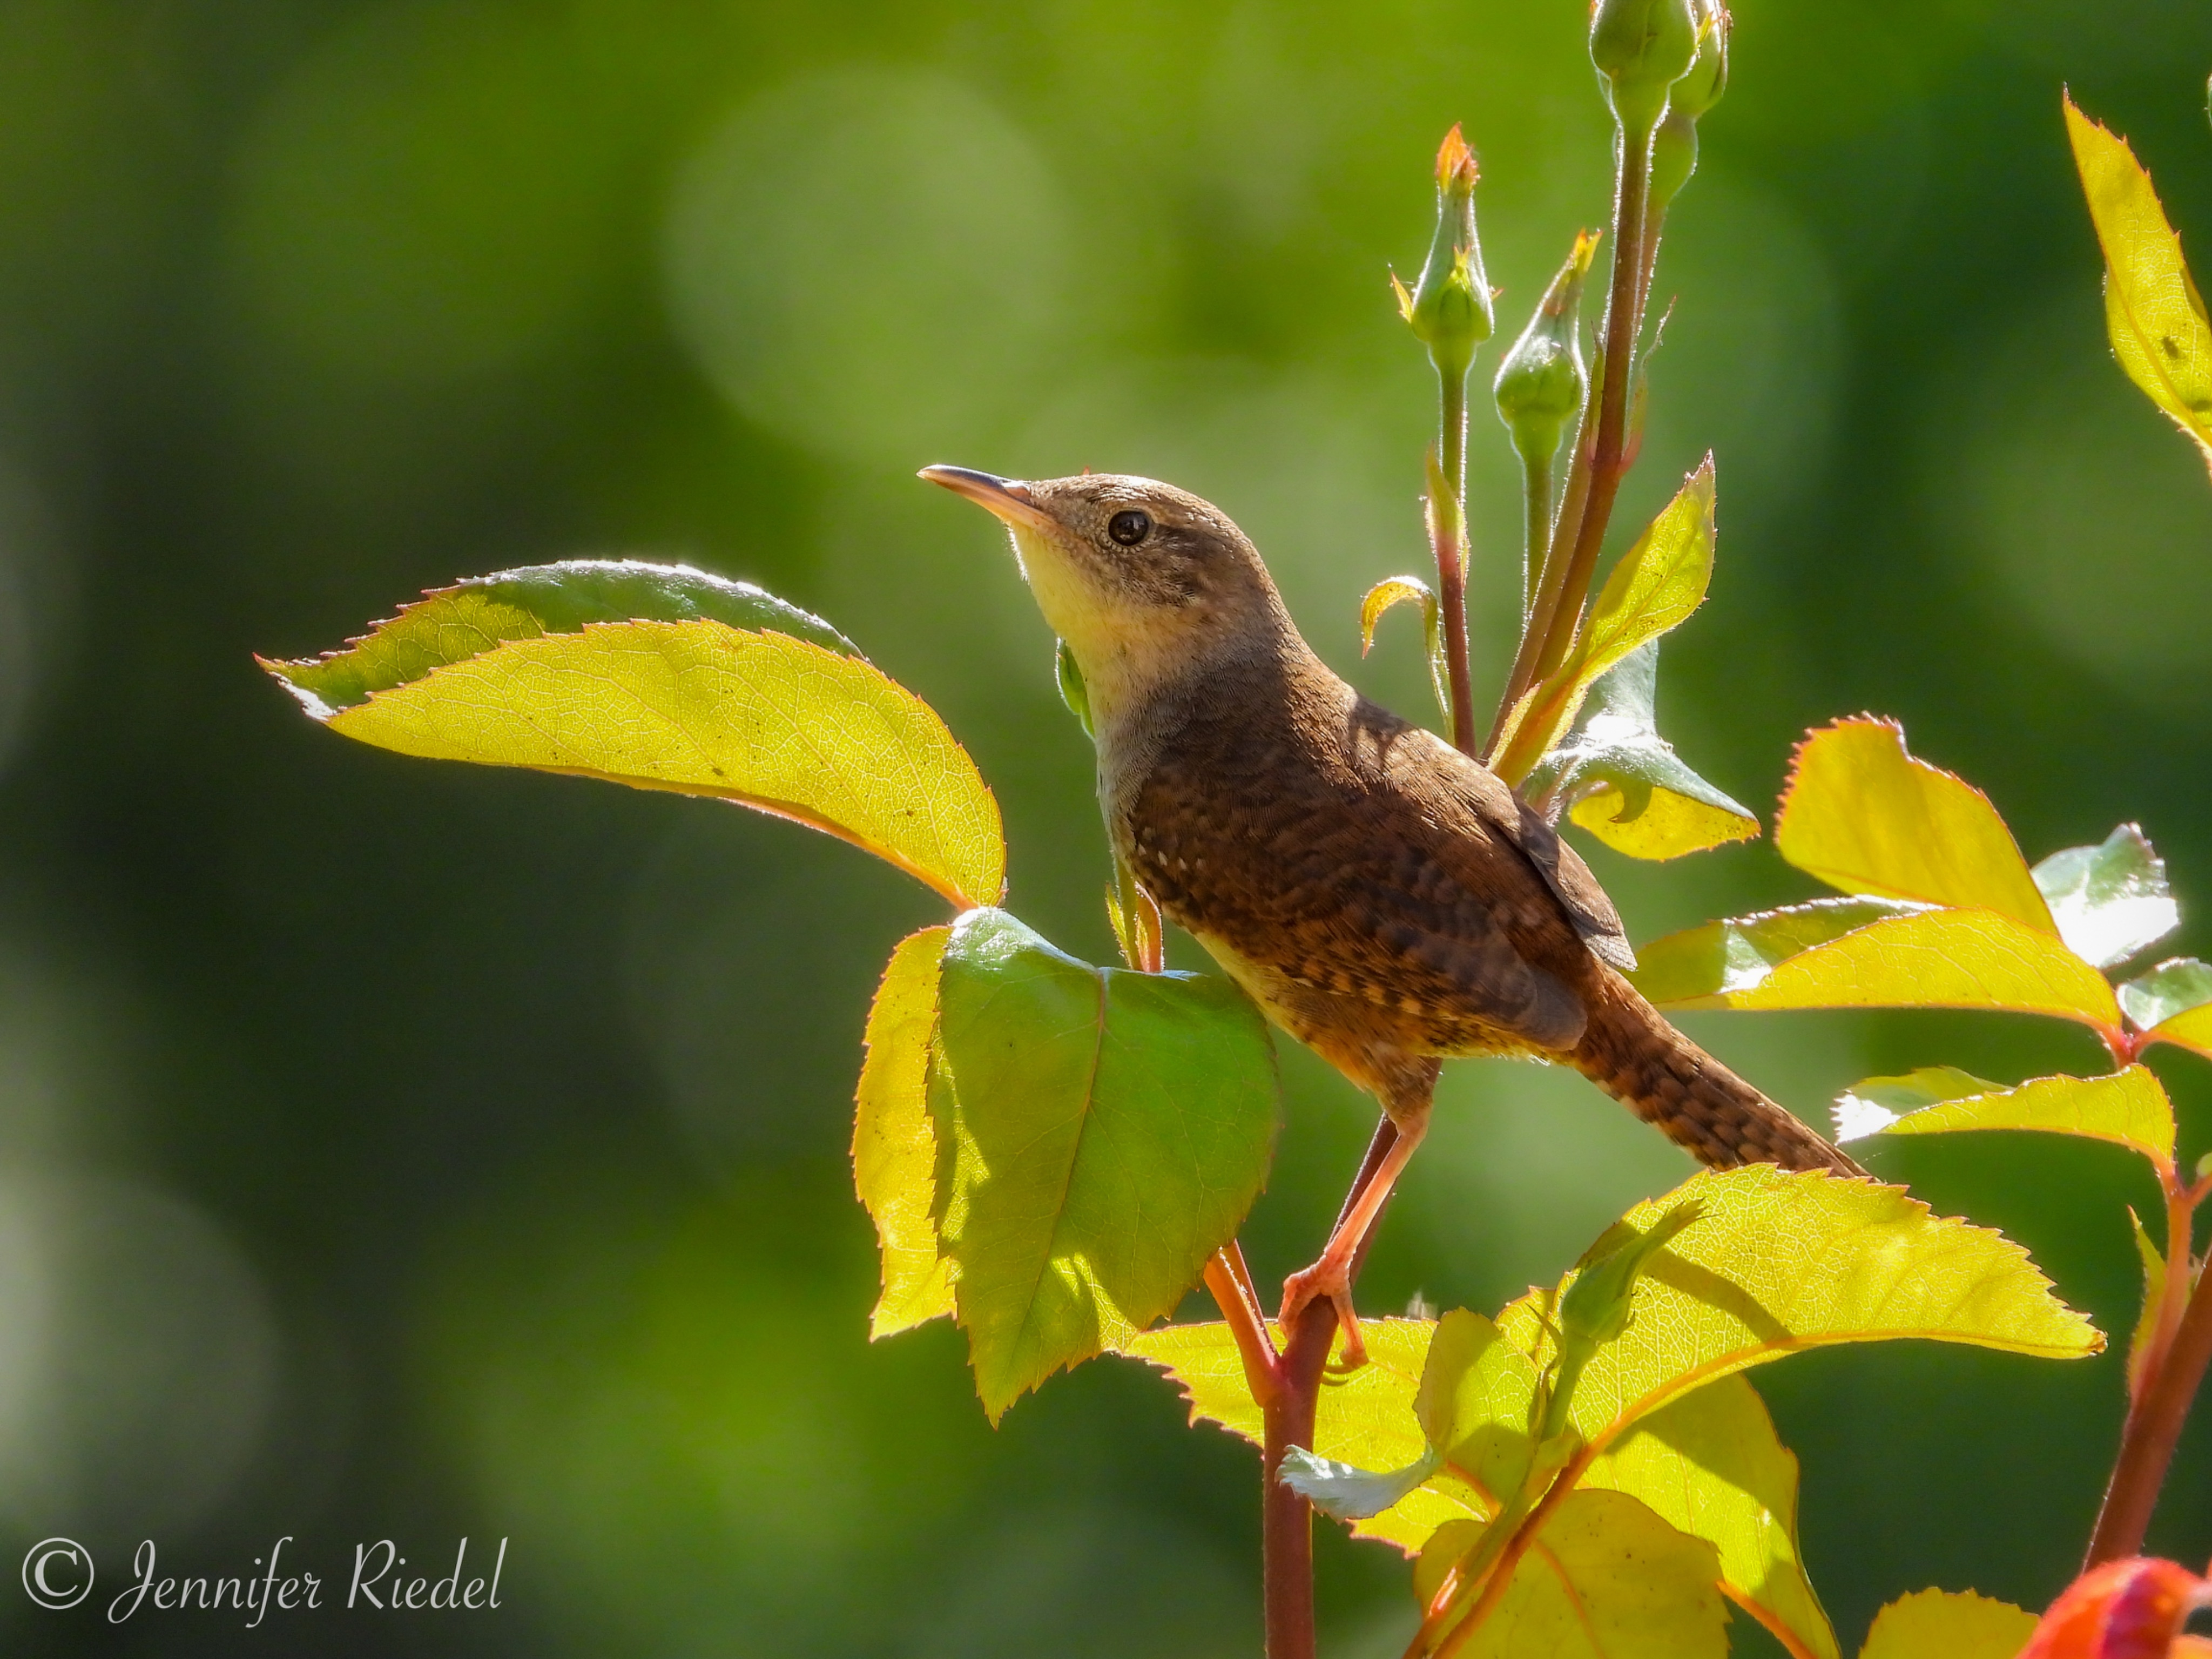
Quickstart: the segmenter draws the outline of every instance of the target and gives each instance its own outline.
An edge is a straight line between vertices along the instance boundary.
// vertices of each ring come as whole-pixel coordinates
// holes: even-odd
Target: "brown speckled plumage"
[[[1425,1106],[1441,1055],[1529,1054],[1574,1066],[1710,1165],[1771,1161],[1790,1167],[1855,1170],[1848,1158],[1682,1036],[1600,956],[1622,961],[1626,949],[1613,909],[1581,859],[1492,775],[1434,737],[1360,697],[1309,653],[1295,650],[1237,665],[1165,698],[1152,714],[1158,747],[1142,782],[1123,791],[1111,824],[1119,851],[1171,918],[1203,941],[1279,1022],[1399,1114]],[[1291,709],[1287,720],[1255,711]]]

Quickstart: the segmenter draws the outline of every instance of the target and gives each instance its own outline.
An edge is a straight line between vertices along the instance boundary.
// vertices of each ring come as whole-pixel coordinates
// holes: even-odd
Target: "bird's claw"
[[[1279,1322],[1287,1332],[1305,1308],[1316,1299],[1325,1298],[1333,1305],[1343,1338],[1341,1358],[1330,1369],[1354,1370],[1369,1363],[1361,1328],[1352,1303],[1348,1273],[1342,1265],[1332,1261],[1325,1255],[1321,1261],[1285,1279]]]

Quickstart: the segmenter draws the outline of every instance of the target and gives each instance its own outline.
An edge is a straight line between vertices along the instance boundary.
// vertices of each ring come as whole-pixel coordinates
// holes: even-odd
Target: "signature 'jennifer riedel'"
[[[107,1606],[108,1621],[120,1624],[144,1609],[152,1612],[234,1610],[249,1614],[247,1628],[258,1627],[270,1612],[319,1611],[329,1608],[384,1612],[472,1611],[497,1609],[508,1540],[500,1539],[487,1574],[469,1571],[470,1540],[460,1539],[449,1571],[434,1577],[428,1565],[410,1574],[409,1559],[391,1539],[353,1546],[349,1572],[325,1577],[284,1553],[296,1540],[289,1534],[278,1538],[265,1556],[253,1557],[253,1572],[224,1577],[161,1575],[155,1541],[143,1540],[134,1554],[132,1582]],[[337,1588],[342,1576],[345,1582],[342,1600]]]

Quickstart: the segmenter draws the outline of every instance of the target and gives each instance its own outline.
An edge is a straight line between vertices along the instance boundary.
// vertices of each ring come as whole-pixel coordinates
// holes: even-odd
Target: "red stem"
[[[2163,1354],[2148,1355],[2140,1392],[2129,1410],[2112,1476],[2087,1550],[2085,1569],[2140,1553],[2147,1528],[2175,1449],[2208,1364],[2212,1364],[2212,1273],[2199,1277],[2171,1344]],[[2169,1273],[2190,1266],[2190,1231],[2185,1224],[2169,1243]]]
[[[1282,1459],[1290,1446],[1312,1447],[1320,1385],[1336,1330],[1335,1309],[1325,1297],[1309,1304],[1292,1328],[1276,1369],[1277,1391],[1272,1401],[1264,1402],[1263,1498],[1264,1596],[1267,1659],[1314,1659],[1316,1650],[1310,1509],[1305,1499],[1277,1478]],[[1340,1213],[1340,1224],[1371,1181],[1397,1138],[1387,1117],[1380,1123]],[[1364,1244],[1351,1267],[1355,1279],[1364,1254]]]
[[[1634,366],[1634,349],[1651,264],[1646,240],[1656,242],[1656,224],[1646,226],[1651,130],[1648,125],[1638,134],[1620,129],[1613,213],[1612,263],[1597,361],[1598,380],[1586,408],[1536,603],[1531,611],[1486,745],[1493,755],[1505,720],[1523,693],[1565,658],[1578,630],[1582,605],[1590,583],[1626,465],[1624,439]]]
[[[1209,1260],[1204,1270],[1205,1282],[1235,1338],[1249,1386],[1256,1402],[1265,1410],[1279,1390],[1279,1358],[1247,1275],[1240,1274],[1242,1249],[1233,1242]]]

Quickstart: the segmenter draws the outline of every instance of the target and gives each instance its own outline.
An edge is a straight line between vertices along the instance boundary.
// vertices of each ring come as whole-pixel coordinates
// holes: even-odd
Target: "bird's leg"
[[[1425,1089],[1417,1103],[1406,1103],[1389,1112],[1398,1136],[1370,1180],[1339,1222],[1321,1256],[1311,1266],[1286,1278],[1279,1321],[1287,1330],[1304,1307],[1316,1297],[1325,1297],[1334,1304],[1345,1340],[1345,1364],[1356,1368],[1367,1361],[1363,1336],[1350,1297],[1352,1267],[1397,1178],[1425,1133],[1431,1103]]]

